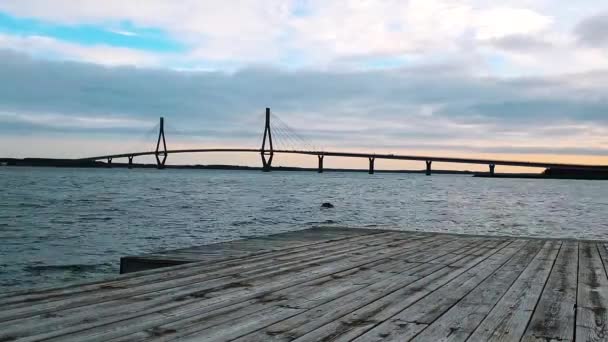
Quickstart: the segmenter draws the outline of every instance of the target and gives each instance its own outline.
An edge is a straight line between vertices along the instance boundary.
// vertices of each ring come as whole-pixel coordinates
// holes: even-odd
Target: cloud
[[[444,65],[403,68],[396,70],[341,71],[321,71],[307,70],[287,71],[274,68],[250,68],[231,73],[221,72],[186,72],[128,67],[105,67],[89,64],[40,60],[5,51],[0,54],[0,78],[12,81],[0,83],[0,128],[4,135],[27,131],[42,135],[60,132],[67,134],[110,134],[125,138],[143,134],[156,124],[160,115],[166,117],[172,140],[203,140],[210,144],[225,143],[257,147],[265,107],[270,107],[276,115],[305,137],[320,146],[375,150],[392,147],[430,146],[436,149],[452,149],[467,146],[472,150],[505,151],[573,151],[584,143],[586,151],[605,151],[608,128],[608,98],[605,94],[608,73],[573,74],[548,77],[504,78],[484,77],[452,71]]]
[[[514,35],[531,36],[554,30],[558,27],[550,13],[543,12],[544,8],[532,6],[536,1],[512,1],[500,6],[473,0],[390,0],[378,2],[354,0],[329,1],[317,0],[240,0],[230,0],[219,3],[193,0],[174,1],[150,0],[143,5],[138,2],[117,0],[98,1],[86,0],[76,3],[69,0],[55,0],[52,7],[44,0],[5,0],[0,3],[0,10],[17,17],[33,18],[65,27],[84,25],[110,30],[127,26],[127,32],[135,32],[144,28],[154,28],[182,46],[179,58],[169,59],[161,58],[165,67],[184,69],[212,68],[233,70],[251,65],[272,65],[290,68],[336,68],[346,61],[346,68],[373,66],[383,68],[406,65],[411,59],[484,59],[488,57],[478,50],[479,41],[498,40]],[[368,57],[379,56],[379,61]]]
[[[579,23],[575,29],[575,33],[580,41],[588,46],[599,47],[608,47],[608,11],[603,13],[597,14],[586,18]]]
[[[69,26],[85,25],[105,27],[112,29],[128,24],[132,29],[155,28],[167,34],[167,37],[180,42],[184,47],[189,49],[189,58],[196,60],[213,61],[221,60],[258,61],[276,60],[277,52],[275,48],[269,48],[280,38],[289,14],[286,4],[272,0],[260,0],[229,1],[225,3],[218,3],[189,0],[178,3],[170,1],[150,0],[143,4],[139,2],[112,0],[102,2],[85,0],[77,3],[67,0],[57,0],[51,7],[47,1],[13,1],[9,0],[0,2],[0,10],[15,16],[40,19],[46,22]]]
[[[507,51],[524,52],[530,52],[551,50],[553,48],[553,44],[533,36],[523,35],[510,35],[492,39],[486,41],[486,43],[497,48],[502,49]]]
[[[133,49],[103,45],[87,46],[60,41],[52,38],[40,36],[32,36],[22,37],[0,34],[0,49],[9,49],[40,58],[78,61],[110,66],[123,65],[152,66],[161,64],[162,57],[158,55]]]
[[[481,40],[487,39],[498,38],[515,35],[523,35],[536,33],[546,29],[552,24],[552,19],[530,9],[518,8],[499,7],[482,10],[477,13],[474,18],[476,22],[474,26],[477,32],[476,37]]]
[[[31,114],[22,112],[18,113],[10,112],[0,112],[0,120],[7,122],[12,122],[25,123],[42,127],[55,128],[72,128],[84,130],[91,129],[98,129],[135,128],[139,128],[146,125],[150,122],[140,120],[120,118],[119,117],[87,116],[81,117],[74,115],[50,114],[41,113]]]

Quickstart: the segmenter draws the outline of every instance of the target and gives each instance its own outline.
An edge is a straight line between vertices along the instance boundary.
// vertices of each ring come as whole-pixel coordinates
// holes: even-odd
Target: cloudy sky
[[[256,146],[260,143],[264,107],[271,107],[274,114],[309,142],[326,150],[357,150],[397,153],[492,157],[510,159],[608,163],[608,5],[605,1],[507,0],[501,2],[476,0],[236,0],[214,1],[130,0],[1,0],[0,9],[0,156],[75,157],[150,148],[159,115],[167,118],[169,147]],[[260,163],[246,156],[181,157],[171,161]],[[311,164],[304,160],[278,159],[279,164]],[[351,166],[352,161],[327,161],[328,166]]]

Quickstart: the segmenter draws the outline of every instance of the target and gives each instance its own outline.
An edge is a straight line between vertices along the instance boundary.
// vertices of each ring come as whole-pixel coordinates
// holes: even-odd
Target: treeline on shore
[[[481,172],[450,170],[433,170],[433,174],[452,174],[473,175],[477,177],[514,178],[555,179],[581,179],[608,180],[608,171],[600,170],[567,169],[557,168],[548,168],[541,173],[498,173],[491,175],[485,172]],[[0,158],[0,166],[56,167],[102,168],[129,168],[129,163],[115,163],[109,164],[105,162],[99,161],[72,159],[30,158]],[[196,169],[219,170],[261,170],[261,167],[244,166],[234,165],[200,165],[166,165],[165,168],[170,169]],[[281,166],[277,166],[272,169],[278,171],[318,171],[318,168],[289,167]],[[378,173],[425,173],[425,170],[374,170]],[[352,169],[324,168],[323,172],[367,172],[367,169]],[[157,168],[157,164],[141,164],[135,163],[130,166],[133,168]]]

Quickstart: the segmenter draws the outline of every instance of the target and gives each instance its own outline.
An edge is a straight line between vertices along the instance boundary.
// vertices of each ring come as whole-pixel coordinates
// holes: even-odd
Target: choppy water
[[[280,172],[234,171],[19,168],[2,167],[0,174],[0,292],[30,287],[44,286],[117,273],[120,256],[222,241],[247,236],[302,229],[318,225],[331,225],[463,233],[608,239],[608,182],[563,180],[491,179],[449,175],[389,174]],[[336,205],[334,209],[320,210],[320,204],[327,201]]]

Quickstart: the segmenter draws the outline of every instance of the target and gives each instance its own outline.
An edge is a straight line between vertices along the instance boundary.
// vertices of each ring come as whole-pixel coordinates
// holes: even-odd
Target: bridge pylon
[[[274,153],[271,128],[270,125],[270,108],[266,108],[265,125],[262,145],[260,150],[263,167],[263,172],[270,172],[271,170]],[[268,140],[268,148],[265,147]]]
[[[156,147],[155,154],[158,169],[162,169],[164,168],[168,153],[167,152],[167,148],[164,130],[164,118],[160,116],[160,122],[159,133]],[[162,145],[163,149],[160,151],[161,143],[162,138]],[[163,155],[162,159],[158,156]]]
[[[319,154],[318,157],[318,173],[323,173],[323,164],[324,156],[323,154]]]

